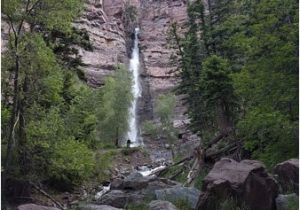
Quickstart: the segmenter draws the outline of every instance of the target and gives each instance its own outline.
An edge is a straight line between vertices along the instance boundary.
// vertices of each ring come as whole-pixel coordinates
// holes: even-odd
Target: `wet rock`
[[[274,169],[274,174],[276,174],[278,178],[278,180],[282,188],[283,192],[287,192],[291,190],[298,194],[299,190],[299,179],[298,181],[299,175],[299,160],[297,159],[291,159],[286,161],[285,161],[276,165]]]
[[[155,191],[156,197],[156,199],[160,200],[164,200],[172,202],[175,202],[181,200],[185,201],[189,204],[191,208],[195,208],[200,194],[200,191],[195,188],[192,188],[177,186],[173,187]]]
[[[149,205],[149,210],[179,210],[178,208],[171,203],[167,201],[157,200],[153,200],[155,201],[151,201]]]
[[[277,210],[288,210],[289,202],[297,202],[299,200],[299,196],[298,198],[297,194],[293,193],[293,194],[284,195],[280,194],[276,199],[276,206]]]
[[[89,204],[85,204],[87,205],[82,205],[78,206],[81,208],[79,209],[88,210],[124,210],[120,208],[111,207],[113,206],[103,205],[99,205]]]
[[[267,172],[264,165],[261,162],[253,160],[244,160],[240,162],[227,158],[223,158],[215,164],[213,168],[204,179],[202,190],[197,206],[196,210],[210,210],[214,209],[213,205],[217,204],[231,196],[237,199],[240,204],[245,204],[252,210],[273,210],[275,207],[275,199],[278,194],[278,187],[275,181]]]
[[[139,173],[138,172],[134,172],[125,178],[123,182],[123,188],[126,189],[136,190],[141,189],[147,187],[150,180],[149,177],[145,177]]]
[[[96,205],[97,204],[107,205],[119,208],[123,208],[126,205],[128,196],[126,193],[120,190],[113,190],[111,191],[110,191],[106,194],[102,196],[99,200],[96,201]]]
[[[112,190],[115,189],[122,189],[123,187],[122,188],[123,184],[123,179],[119,178],[116,178],[114,179],[113,180],[111,183],[111,186],[110,186]]]
[[[89,85],[96,87],[104,84],[104,80],[106,76],[112,74],[114,70],[114,66],[118,63],[122,63],[126,64],[128,61],[126,54],[126,48],[124,28],[122,18],[119,17],[124,9],[125,3],[123,0],[106,1],[101,2],[90,0],[85,2],[85,6],[84,11],[80,17],[75,21],[74,26],[78,29],[86,30],[89,36],[91,44],[93,45],[93,51],[81,48],[79,48],[79,55],[82,56],[82,61],[87,65],[82,68]]]
[[[44,206],[33,204],[23,204],[25,205],[21,205],[17,207],[17,210],[60,210],[60,209],[53,207]]]

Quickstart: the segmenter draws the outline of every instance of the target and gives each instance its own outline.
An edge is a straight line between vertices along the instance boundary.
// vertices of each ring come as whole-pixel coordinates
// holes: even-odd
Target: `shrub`
[[[157,138],[158,136],[158,132],[159,128],[158,125],[155,124],[151,121],[145,121],[143,124],[143,130],[144,134],[149,135],[154,138]]]
[[[85,144],[72,139],[68,139],[70,140],[65,140],[59,141],[54,145],[53,152],[52,156],[50,157],[49,174],[50,178],[63,183],[73,185],[79,184],[85,179],[89,177],[94,169],[95,165],[95,161],[92,153]]]
[[[117,154],[117,150],[111,150],[104,153],[96,153],[96,158],[95,156],[96,162],[95,174],[98,182],[101,182],[109,180],[110,176],[109,170],[113,165],[112,163]]]

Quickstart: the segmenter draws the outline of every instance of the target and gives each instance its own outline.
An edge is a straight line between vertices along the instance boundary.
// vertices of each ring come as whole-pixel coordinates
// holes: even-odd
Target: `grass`
[[[163,177],[168,178],[169,178],[174,175],[181,170],[183,166],[178,165],[176,166],[170,167],[163,175]],[[184,168],[183,172],[179,175],[174,178],[173,180],[183,183],[186,182],[187,179],[188,169]]]
[[[139,204],[129,204],[126,208],[126,210],[148,210],[149,208],[147,204],[146,203],[143,203]]]
[[[174,204],[178,209],[183,210],[192,210],[192,209],[189,204],[187,200],[184,200],[183,199],[176,201]]]
[[[296,200],[292,198],[290,198],[288,202],[288,206],[287,210],[298,210],[299,208],[299,201],[297,198]]]
[[[196,188],[200,190],[201,190],[203,183],[204,178],[206,177],[209,172],[209,169],[207,168],[203,168],[200,172],[196,179],[195,180],[195,188]]]

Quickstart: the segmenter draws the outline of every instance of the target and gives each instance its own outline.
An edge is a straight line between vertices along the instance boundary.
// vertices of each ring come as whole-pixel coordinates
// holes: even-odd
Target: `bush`
[[[143,130],[144,134],[149,135],[154,138],[157,138],[158,136],[158,132],[159,128],[158,125],[155,124],[151,121],[145,121],[143,124]]]
[[[288,203],[288,207],[287,210],[299,210],[299,200],[297,199],[298,200],[293,199],[289,199]]]
[[[87,178],[91,175],[93,171],[95,166],[95,162],[93,154],[86,145],[80,142],[71,139],[57,142],[54,146],[53,150],[54,152],[50,158],[49,173],[50,178],[56,181],[62,182],[65,184],[76,185],[82,183],[83,180]]]
[[[104,153],[97,153],[95,159],[96,159],[96,163],[95,174],[98,182],[102,182],[106,181],[110,179],[110,175],[109,170],[113,165],[112,163],[117,154],[117,150],[111,150]]]
[[[204,179],[209,172],[210,171],[206,168],[202,169],[204,170],[201,170],[198,176],[195,181],[195,187],[200,190],[201,190],[203,182]]]

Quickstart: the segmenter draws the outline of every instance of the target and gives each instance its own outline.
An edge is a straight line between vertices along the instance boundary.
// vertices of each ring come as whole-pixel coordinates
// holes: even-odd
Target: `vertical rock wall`
[[[187,0],[86,0],[85,8],[81,16],[74,22],[74,26],[80,29],[86,29],[90,37],[90,40],[93,46],[93,51],[87,51],[80,48],[79,51],[83,61],[86,65],[83,69],[89,85],[96,87],[103,84],[106,76],[112,73],[116,64],[121,63],[128,65],[130,54],[128,47],[128,33],[124,24],[124,15],[126,4],[127,3],[136,7],[138,11],[138,19],[136,24],[139,24],[141,33],[139,37],[140,41],[141,72],[141,82],[143,87],[142,99],[138,102],[140,121],[148,119],[157,119],[153,112],[154,103],[160,94],[168,92],[178,85],[179,79],[168,72],[176,67],[172,66],[169,61],[172,51],[168,48],[167,37],[167,32],[172,22],[176,22],[179,26],[183,27],[187,19]],[[181,133],[186,132],[186,124],[188,120],[184,114],[187,109],[182,104],[180,97],[177,97],[174,124]],[[2,20],[1,46],[3,52],[6,48],[8,38],[9,26]],[[187,138],[190,138],[190,133],[187,132]]]
[[[93,46],[93,50],[92,52],[79,49],[83,62],[88,65],[83,69],[89,84],[96,87],[103,84],[105,76],[111,74],[114,68],[117,63],[127,63],[128,59],[126,53],[124,27],[122,20],[125,2],[124,0],[87,0],[83,14],[79,19],[75,21],[74,26],[80,29],[86,29],[90,37],[90,40]]]
[[[168,48],[167,40],[169,26],[176,21],[180,28],[184,28],[184,24],[187,20],[187,0],[91,0],[87,0],[85,11],[81,17],[76,21],[75,26],[79,28],[85,28],[89,34],[94,47],[94,51],[90,52],[80,49],[83,60],[87,65],[84,69],[89,85],[96,86],[103,84],[104,78],[111,73],[117,63],[123,63],[128,65],[130,54],[130,34],[125,30],[129,27],[124,25],[124,16],[126,4],[132,5],[136,7],[138,12],[137,23],[140,29],[139,41],[141,64],[140,72],[141,76],[141,82],[143,91],[142,96],[138,103],[139,122],[151,119],[157,120],[153,112],[153,108],[159,95],[168,92],[178,85],[179,79],[169,72],[176,67],[170,64],[170,57],[173,51]],[[177,98],[174,120],[174,125],[182,134],[183,138],[191,138],[191,133],[187,131],[186,127],[188,120],[184,113],[186,112],[186,108],[182,103],[180,95]]]

